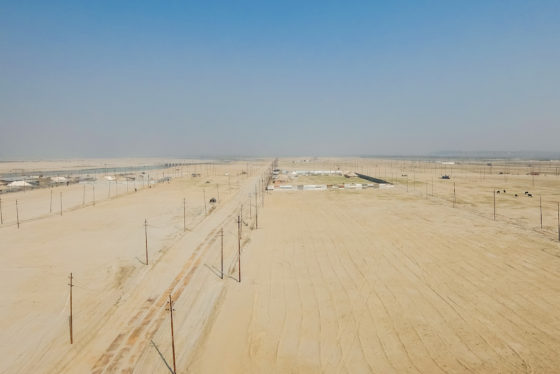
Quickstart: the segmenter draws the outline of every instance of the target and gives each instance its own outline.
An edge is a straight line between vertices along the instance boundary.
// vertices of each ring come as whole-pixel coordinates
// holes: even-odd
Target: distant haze
[[[75,2],[3,2],[0,7],[0,160],[30,158],[152,156],[166,157],[240,155],[421,155],[445,150],[472,151],[559,151],[560,129],[560,1],[506,1],[375,2],[281,1]]]

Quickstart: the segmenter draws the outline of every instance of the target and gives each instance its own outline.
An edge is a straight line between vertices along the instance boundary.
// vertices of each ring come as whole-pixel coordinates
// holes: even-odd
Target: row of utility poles
[[[69,326],[70,344],[73,344],[73,294],[74,280],[73,273],[70,273],[69,280],[70,295],[69,316]],[[174,307],[174,302],[170,293],[167,310],[170,312],[171,333],[173,362],[173,372],[176,373],[176,361],[174,337],[173,315]],[[238,282],[241,283],[241,253],[242,231],[242,213],[237,216],[237,223],[238,231],[237,235],[238,253]],[[221,242],[220,249],[221,249],[220,262],[221,271],[220,278],[224,280],[224,231],[222,227],[220,231]],[[145,242],[145,265],[149,265],[148,248],[148,223],[146,218],[144,222]],[[255,190],[255,228],[258,228],[258,189],[256,185]],[[183,230],[186,231],[186,197],[183,200]],[[265,188],[264,179],[261,179],[261,185],[263,189],[261,193],[262,197],[262,206],[264,206],[264,194]],[[1,212],[1,199],[0,201],[0,222],[3,223],[3,218]],[[62,214],[62,198],[61,200],[61,216]]]

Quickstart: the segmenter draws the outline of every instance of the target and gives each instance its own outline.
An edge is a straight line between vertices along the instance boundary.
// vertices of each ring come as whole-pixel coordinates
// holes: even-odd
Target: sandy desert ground
[[[474,162],[451,166],[416,161],[364,159],[279,160],[281,169],[350,169],[395,182],[395,188],[342,191],[261,192],[260,182],[271,160],[252,162],[249,175],[239,174],[248,167],[242,162],[219,165],[202,177],[179,176],[166,183],[104,200],[94,206],[81,207],[77,196],[76,206],[60,215],[43,213],[49,190],[25,192],[33,195],[35,217],[17,228],[11,217],[0,229],[2,283],[0,373],[43,373],[170,373],[173,366],[168,299],[170,293],[174,301],[174,326],[177,373],[349,372],[353,373],[558,372],[560,344],[560,248],[556,223],[560,181],[554,163],[488,165]],[[73,272],[74,344],[70,345],[68,329],[69,296],[68,273]],[[221,185],[218,205],[205,215],[203,194]],[[242,212],[242,280],[238,282],[237,217]],[[144,218],[148,219],[149,266],[144,259]],[[221,229],[224,233],[224,280],[220,275]],[[183,231],[183,197],[189,200],[187,231]],[[534,178],[526,173],[537,169],[542,173]],[[438,179],[443,173],[452,175],[450,180]],[[11,201],[16,194],[4,194],[2,198]],[[543,226],[539,225],[542,195]],[[508,192],[493,195],[497,188]],[[255,214],[258,207],[258,229]]]

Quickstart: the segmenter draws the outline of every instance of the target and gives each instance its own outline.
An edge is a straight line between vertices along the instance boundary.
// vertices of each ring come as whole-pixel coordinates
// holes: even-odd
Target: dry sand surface
[[[247,263],[244,284],[230,286],[215,323],[188,368],[193,372],[337,372],[364,373],[414,372],[431,373],[460,372],[557,372],[560,364],[560,320],[556,312],[560,306],[560,246],[543,236],[435,203],[406,197],[397,191],[368,190],[360,192],[277,192],[268,199],[261,230],[255,234],[244,255]]]
[[[92,206],[77,206],[60,216],[43,213],[46,190],[36,192],[37,216],[17,228],[12,221],[0,227],[0,266],[2,270],[0,317],[1,373],[170,373],[173,367],[168,306],[169,293],[173,297],[177,373],[349,372],[353,373],[558,372],[560,344],[560,252],[555,223],[560,178],[554,174],[555,166],[537,164],[548,172],[535,178],[525,175],[536,166],[506,165],[507,176],[478,163],[453,166],[451,181],[437,178],[452,171],[433,163],[381,160],[321,159],[311,161],[281,160],[280,167],[303,170],[353,170],[396,182],[395,188],[348,191],[273,191],[262,196],[259,185],[270,160],[250,163],[250,175],[240,175],[248,166],[246,162],[217,165],[200,178],[179,176],[168,183],[111,198]],[[73,271],[74,345],[69,345],[68,322],[69,300],[67,275]],[[204,214],[203,195],[219,184],[221,197],[216,207]],[[238,283],[237,218],[242,209],[242,280]],[[150,264],[144,265],[144,218],[148,219]],[[183,197],[189,198],[187,232],[183,231]],[[508,190],[497,197],[497,218],[493,217],[493,188]],[[223,229],[225,278],[221,279],[220,254]],[[539,194],[543,196],[543,229],[540,224]],[[536,197],[512,196],[529,189]],[[258,205],[258,230],[254,230]]]
[[[78,207],[59,215],[46,215],[23,222],[19,230],[11,221],[0,228],[0,266],[2,270],[0,318],[1,352],[0,373],[20,373],[37,372],[54,373],[69,372],[73,373],[126,371],[135,366],[135,359],[150,342],[150,336],[166,314],[159,297],[165,297],[173,289],[177,298],[192,276],[192,270],[201,268],[201,257],[207,256],[208,243],[216,238],[216,229],[225,226],[228,262],[233,254],[234,217],[242,203],[246,202],[260,180],[260,174],[240,175],[247,165],[231,163],[216,166],[212,172],[198,178],[184,177],[99,202],[94,206]],[[73,272],[74,344],[70,346],[68,328],[69,296],[68,275]],[[115,339],[127,333],[133,330],[116,358],[110,354]],[[148,220],[148,241],[149,265],[145,265],[144,219]],[[48,189],[26,192],[35,202],[47,197]],[[208,204],[205,210],[203,197],[217,197],[219,190],[219,198],[215,208]],[[187,198],[186,215],[187,232],[183,231],[183,198]],[[253,163],[254,171],[264,168],[267,163]],[[2,196],[11,199],[11,193]]]

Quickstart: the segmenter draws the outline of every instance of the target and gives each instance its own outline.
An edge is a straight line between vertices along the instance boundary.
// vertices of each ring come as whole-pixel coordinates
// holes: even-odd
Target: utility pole
[[[238,217],[238,222],[237,220],[238,226],[238,276],[238,281],[240,284],[241,280],[241,219],[239,215]]]
[[[453,184],[454,189],[453,187],[453,208],[455,207],[456,199],[456,194],[455,181]]]
[[[148,247],[147,230],[147,219],[145,219],[145,225],[144,223],[145,229],[145,249],[146,265],[148,265]]]
[[[176,365],[175,352],[174,337],[173,316],[173,303],[172,298],[170,293],[169,295],[169,299],[168,304],[169,302],[169,308],[166,310],[169,310],[170,314],[171,334],[172,345],[173,363],[173,373],[175,374],[176,372]]]
[[[205,215],[207,215],[206,199],[205,196],[205,189],[203,189],[203,195],[204,203]]]
[[[73,307],[72,294],[73,280],[73,276],[71,272],[70,274],[70,281],[69,285],[70,289],[70,307],[69,324],[70,340],[70,344],[73,344]]]
[[[257,188],[255,185],[255,229],[258,229],[258,201]]]
[[[223,240],[224,236],[223,232],[223,228],[221,228],[221,279],[225,278],[224,277],[223,259]]]
[[[186,231],[186,199],[185,197],[183,203],[184,219],[184,231]]]
[[[495,221],[496,218],[496,195],[495,186],[493,189],[493,215]]]
[[[19,214],[18,201],[16,198],[16,212],[17,226],[19,230],[20,225],[19,218]]]
[[[543,223],[542,206],[542,195],[539,196],[540,204],[539,203],[540,207],[540,226],[542,230],[543,227]]]

